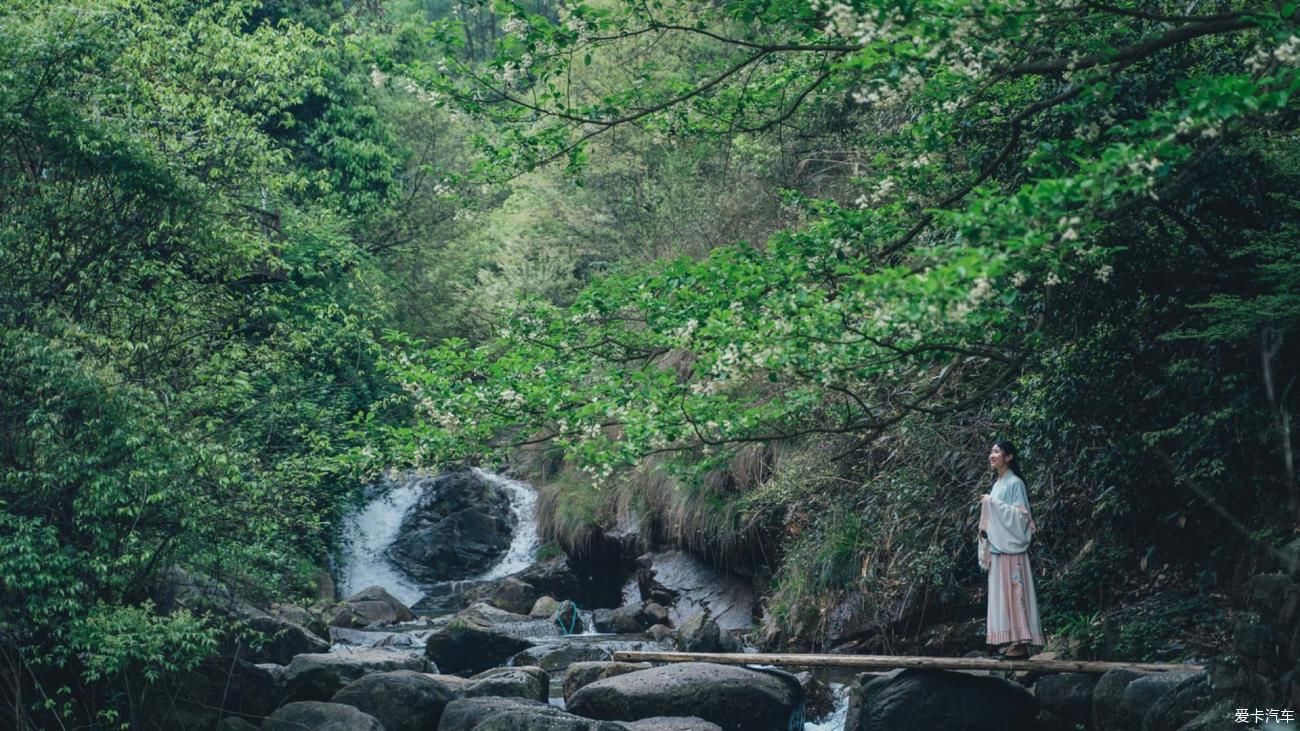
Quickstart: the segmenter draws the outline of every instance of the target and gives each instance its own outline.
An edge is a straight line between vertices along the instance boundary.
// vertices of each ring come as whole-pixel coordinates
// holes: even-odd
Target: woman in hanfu
[[[993,444],[989,456],[989,465],[999,474],[989,494],[982,496],[979,523],[978,557],[981,568],[988,573],[987,643],[994,646],[1005,645],[1000,654],[1007,658],[1024,658],[1030,656],[1029,645],[1044,646],[1032,574],[1027,552],[1036,526],[1030,511],[1025,483],[1017,473],[1016,451],[1011,443],[1000,439]]]

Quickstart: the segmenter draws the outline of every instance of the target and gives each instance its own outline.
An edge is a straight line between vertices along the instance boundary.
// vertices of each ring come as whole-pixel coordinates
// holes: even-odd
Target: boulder
[[[1077,725],[1089,726],[1091,722],[1093,689],[1097,685],[1099,676],[1091,673],[1053,673],[1041,676],[1034,685],[1034,694],[1038,701],[1040,713],[1040,728],[1044,731],[1073,731]]]
[[[641,614],[641,618],[644,623],[651,626],[655,624],[664,624],[666,625],[670,623],[670,614],[667,608],[655,602],[648,602],[642,607]]]
[[[722,727],[697,717],[653,717],[623,724],[628,731],[723,731]]]
[[[482,697],[456,700],[448,705],[438,727],[438,731],[627,731],[622,724],[594,721],[576,716],[542,702],[513,698]]]
[[[589,683],[572,694],[566,706],[573,712],[594,719],[631,721],[659,716],[696,716],[716,724],[729,731],[787,731],[792,716],[802,701],[798,680],[786,673],[704,663],[679,663],[606,678]]]
[[[349,705],[315,701],[301,701],[287,704],[278,709],[263,721],[261,731],[302,731],[307,728],[316,731],[385,731],[384,727],[376,718]]]
[[[528,615],[511,612],[498,608],[483,602],[475,602],[455,616],[459,619],[463,618],[489,625],[504,625],[530,621],[531,619]]]
[[[966,731],[1021,731],[1034,728],[1038,708],[1034,697],[1022,687],[1001,678],[930,669],[906,669],[872,679],[860,688],[852,700],[860,705],[853,714],[854,727],[846,726],[846,731],[889,731],[906,728],[912,731],[949,731],[955,727]]]
[[[210,728],[225,715],[234,714],[250,717],[263,717],[281,704],[285,696],[282,666],[268,663],[254,664],[232,656],[220,655],[204,659],[195,669],[175,675],[169,693],[148,693],[141,714],[161,728]]]
[[[464,688],[471,682],[469,678],[459,676],[434,673],[425,673],[424,675],[446,685],[454,691],[457,697],[463,696]]]
[[[383,648],[421,654],[424,646],[424,641],[436,628],[424,630],[410,630],[398,632],[349,629],[340,627],[331,627],[329,633],[331,646],[342,645],[354,648]]]
[[[636,586],[640,599],[669,607],[669,621],[678,627],[689,616],[707,609],[721,628],[727,630],[752,628],[757,597],[748,581],[716,570],[688,553],[678,551],[644,554],[637,559]]]
[[[653,667],[648,663],[633,663],[606,661],[590,661],[588,662],[575,662],[568,666],[563,679],[563,696],[567,704],[573,694],[581,688],[593,682],[606,678],[649,669]]]
[[[462,693],[465,698],[491,696],[530,699],[544,702],[548,701],[550,677],[543,669],[533,666],[495,668],[474,676],[465,686]]]
[[[592,611],[592,623],[593,627],[597,633],[615,633],[613,621],[613,610],[604,608],[599,608]]]
[[[497,581],[487,580],[477,581],[468,580],[438,582],[424,585],[427,593],[412,605],[412,609],[428,615],[442,616],[459,612],[475,602],[488,600],[497,585]]]
[[[686,652],[715,652],[719,650],[721,634],[720,626],[703,611],[695,614],[679,625],[676,637],[676,650]]]
[[[1115,730],[1135,731],[1143,728],[1143,721],[1150,710],[1167,694],[1182,682],[1197,674],[1188,672],[1157,672],[1143,675],[1126,684],[1122,693],[1118,713],[1110,720]]]
[[[417,617],[410,609],[380,586],[370,586],[347,598],[344,602],[352,612],[353,626],[366,626],[374,624],[391,624],[413,620]]]
[[[423,673],[403,670],[369,674],[346,685],[333,696],[332,702],[352,706],[378,720],[386,731],[423,731],[435,727],[447,704],[459,696],[456,689]]]
[[[803,691],[804,703],[804,716],[806,721],[813,722],[820,722],[831,716],[834,711],[835,703],[835,697],[830,687],[815,676],[810,672],[805,671],[794,674]]]
[[[662,642],[667,639],[675,637],[675,631],[664,624],[655,624],[646,630],[646,635],[657,642]]]
[[[1097,731],[1117,731],[1123,727],[1116,725],[1121,714],[1121,704],[1126,686],[1144,674],[1124,669],[1112,669],[1102,674],[1095,686],[1092,695],[1092,730]]]
[[[586,629],[578,608],[574,602],[567,600],[559,604],[555,612],[549,619],[566,635],[580,634],[584,633]]]
[[[477,673],[502,664],[511,656],[532,646],[530,642],[468,617],[458,617],[445,627],[432,633],[426,641],[425,655],[445,673]]]
[[[643,619],[641,608],[637,606],[628,605],[614,609],[609,618],[610,631],[619,634],[635,634],[643,632],[648,626]]]
[[[559,603],[552,596],[543,596],[538,598],[531,609],[528,613],[531,618],[540,619],[552,617],[559,608]]]
[[[1143,717],[1142,731],[1177,731],[1213,705],[1213,696],[1206,673],[1200,672],[1185,678],[1171,688],[1150,707]],[[1133,690],[1138,680],[1128,687]]]
[[[284,679],[290,698],[297,700],[328,700],[343,687],[367,674],[403,670],[423,672],[429,669],[427,659],[408,653],[375,648],[367,648],[337,652],[305,654],[296,656],[285,670]]]
[[[297,654],[328,652],[330,648],[329,642],[308,629],[304,625],[286,618],[247,607],[244,616],[249,627],[264,636],[265,640],[261,644],[254,646],[250,660],[257,663],[273,663],[286,666]]]
[[[423,493],[402,519],[397,537],[384,553],[402,571],[420,581],[428,583],[470,577],[484,571],[508,549],[517,520],[506,491],[498,485],[483,479],[471,470],[463,470],[423,479]]]
[[[507,577],[499,582],[488,601],[493,606],[512,613],[529,615],[539,596],[539,592],[530,584],[514,577]]]
[[[542,669],[551,672],[558,672],[563,671],[576,662],[608,661],[612,658],[609,650],[603,647],[587,644],[574,644],[562,646],[543,655],[538,663]]]
[[[565,557],[559,557],[535,563],[523,571],[515,574],[516,578],[534,587],[540,594],[556,597],[572,598],[585,604],[592,604],[591,599],[586,596],[582,579],[571,567]]]

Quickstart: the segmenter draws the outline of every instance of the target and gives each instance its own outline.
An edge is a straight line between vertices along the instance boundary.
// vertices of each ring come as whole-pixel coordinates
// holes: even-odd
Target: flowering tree
[[[530,301],[484,345],[447,342],[396,365],[423,417],[420,427],[402,434],[424,459],[553,440],[594,471],[606,472],[647,455],[827,433],[871,436],[914,413],[947,414],[982,404],[1088,325],[1070,313],[1110,297],[1124,313],[1178,306],[1147,333],[1164,343],[1187,337],[1205,343],[1294,328],[1300,305],[1292,290],[1299,262],[1276,238],[1295,231],[1290,186],[1291,155],[1271,145],[1293,135],[1300,44],[1295,3],[1220,3],[1188,10],[1174,3],[1022,2],[951,0],[899,3],[760,2],[733,0],[705,7],[691,3],[569,3],[547,15],[505,6],[498,55],[485,67],[454,63],[405,69],[409,76],[493,123],[499,134],[482,143],[503,174],[562,159],[580,168],[585,144],[633,124],[669,144],[680,135],[766,136],[787,141],[838,129],[850,140],[859,196],[835,201],[789,194],[805,223],[758,246],[741,244],[597,282],[566,309]],[[1244,226],[1243,210],[1267,211],[1268,226]],[[1251,191],[1240,176],[1276,176]],[[1209,266],[1226,273],[1217,280],[1196,275]],[[438,37],[453,44],[457,29],[447,24]],[[664,63],[663,48],[689,62]]]

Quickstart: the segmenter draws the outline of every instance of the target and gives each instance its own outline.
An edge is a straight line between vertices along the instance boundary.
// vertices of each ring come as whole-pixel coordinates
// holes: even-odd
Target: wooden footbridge
[[[807,667],[832,667],[862,669],[922,668],[956,670],[1067,672],[1100,674],[1113,669],[1125,669],[1140,672],[1198,671],[1205,670],[1203,665],[1187,664],[1061,660],[1048,657],[1020,659],[870,655],[741,653],[616,651],[613,657],[614,661],[631,662],[704,662],[734,665],[781,665]]]

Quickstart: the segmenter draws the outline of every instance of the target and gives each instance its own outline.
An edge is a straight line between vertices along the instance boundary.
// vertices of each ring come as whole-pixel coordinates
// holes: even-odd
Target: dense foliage
[[[219,578],[251,596],[300,593],[333,538],[333,523],[355,487],[355,415],[392,390],[377,370],[377,332],[389,307],[372,255],[354,230],[392,205],[406,156],[368,102],[367,65],[357,65],[337,29],[332,37],[288,17],[268,17],[258,3],[46,2],[7,4],[0,15],[0,480],[0,626],[6,711],[53,728],[55,715],[97,723],[127,722],[152,681],[192,665],[215,648],[219,629],[211,617],[159,612],[153,599],[158,579],[177,566]]]
[[[567,3],[549,14],[503,5],[500,51],[487,65],[414,65],[405,72],[493,124],[499,135],[484,141],[502,171],[565,159],[578,176],[592,147],[631,128],[668,147],[703,138],[792,149],[809,161],[832,156],[857,189],[830,195],[787,193],[799,223],[760,242],[742,243],[592,282],[571,304],[533,299],[477,347],[450,340],[398,366],[423,423],[399,436],[423,459],[550,441],[596,479],[618,484],[620,472],[650,457],[676,456],[689,484],[748,444],[850,438],[861,521],[807,532],[808,549],[845,566],[811,588],[833,592],[854,581],[854,564],[873,551],[883,515],[861,507],[871,493],[947,495],[972,474],[937,470],[921,443],[902,450],[916,470],[880,469],[879,444],[904,432],[967,432],[959,450],[983,450],[996,432],[1015,432],[1041,470],[1043,509],[1066,524],[1050,564],[1073,570],[1077,591],[1051,596],[1057,612],[1096,609],[1102,576],[1070,558],[1095,531],[1122,545],[1097,551],[1113,557],[1161,545],[1161,561],[1183,558],[1190,537],[1215,539],[1193,560],[1227,560],[1241,540],[1268,545],[1289,533],[1300,510],[1293,453],[1298,279],[1295,130],[1300,39],[1295,4],[1218,3],[1189,10],[1175,3],[756,3],[737,0],[704,7],[688,3]],[[965,515],[933,524],[937,534],[962,536]],[[456,26],[435,28],[434,40],[457,46]],[[974,412],[990,415],[984,431],[966,429]],[[847,551],[824,539],[836,529],[849,537]],[[938,554],[968,550],[954,538]]]
[[[534,446],[555,478],[543,491],[551,538],[567,549],[621,511],[639,512],[647,536],[680,545],[766,582],[769,616],[796,645],[958,603],[975,576],[968,509],[985,485],[979,456],[995,434],[1013,434],[1031,466],[1049,630],[1080,637],[1141,578],[1147,589],[1193,575],[1210,598],[1259,564],[1300,519],[1293,434],[1300,360],[1300,158],[1296,141],[1300,16],[1294,3],[727,0],[311,3],[298,0],[38,0],[0,8],[0,686],[6,714],[35,725],[130,723],[158,680],[196,665],[225,631],[214,616],[165,611],[153,600],[173,566],[215,577],[253,598],[304,594],[361,479],[380,465],[504,457]],[[1118,634],[1134,657],[1154,651],[1131,626]]]

